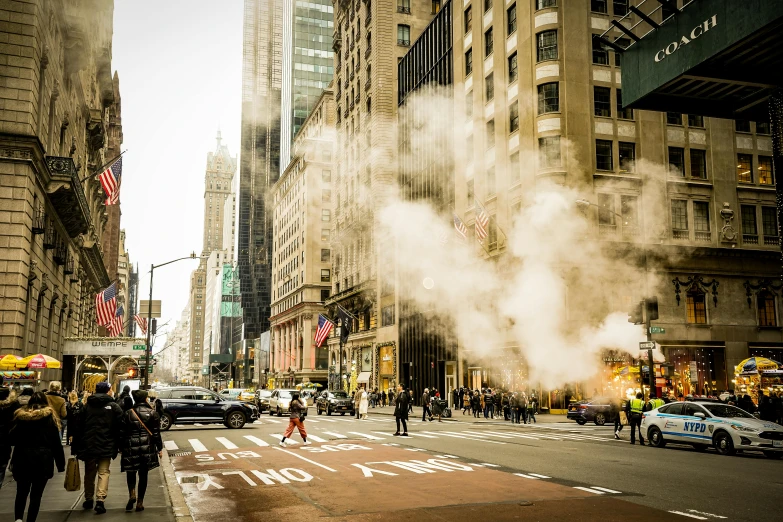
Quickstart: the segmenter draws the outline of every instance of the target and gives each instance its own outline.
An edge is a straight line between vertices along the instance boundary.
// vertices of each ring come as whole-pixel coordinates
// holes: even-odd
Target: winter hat
[[[10,389],[5,387],[0,387],[0,400],[5,400],[9,397],[10,393]]]
[[[123,389],[123,392],[126,393],[130,393],[131,391],[131,389],[129,385],[125,385]]]
[[[142,390],[135,390],[132,392],[132,396],[135,404],[140,404],[145,403],[148,397],[148,393],[146,391]]]
[[[33,388],[29,387],[26,387],[22,390],[21,395],[24,396],[32,396],[34,392]]]
[[[98,383],[97,383],[95,389],[97,394],[98,393],[107,393],[110,389],[110,384],[106,381],[102,381]]]

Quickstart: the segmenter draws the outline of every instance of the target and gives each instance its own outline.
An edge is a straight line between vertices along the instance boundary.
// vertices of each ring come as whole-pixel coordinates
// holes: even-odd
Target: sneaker
[[[620,439],[619,435],[619,431],[618,431],[614,433],[614,437],[619,440]]]
[[[132,511],[136,502],[136,498],[130,498],[127,503],[126,506],[125,511],[128,512]]]
[[[83,502],[82,507],[87,510],[92,509],[94,505],[94,503],[92,499],[88,499]]]
[[[392,435],[395,436],[400,436],[400,433],[398,432],[396,432]]]
[[[286,443],[283,441],[282,440],[279,444],[280,447],[286,447]]]
[[[312,444],[310,441],[304,441],[303,444],[304,446],[308,446]]]
[[[408,433],[406,432],[401,435],[407,437],[408,435]]]
[[[106,513],[106,509],[103,501],[96,501],[95,507],[94,509],[97,515],[98,514],[102,514]]]

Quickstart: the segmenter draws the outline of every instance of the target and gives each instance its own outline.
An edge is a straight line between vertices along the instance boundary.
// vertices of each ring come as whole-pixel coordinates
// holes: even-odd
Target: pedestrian
[[[510,420],[510,404],[509,397],[507,392],[503,392],[501,400],[501,405],[505,422]]]
[[[75,428],[71,449],[72,455],[85,462],[84,473],[84,492],[85,500],[82,505],[85,510],[94,508],[97,514],[106,513],[105,500],[108,492],[111,461],[118,455],[123,412],[121,408],[109,394],[110,386],[108,382],[103,381],[96,384],[95,393],[89,396],[83,409],[75,421]],[[97,478],[97,495],[96,492],[96,476]]]
[[[517,415],[518,397],[515,391],[508,399],[508,405],[510,420],[511,424],[516,423]]]
[[[644,440],[641,428],[641,423],[644,406],[643,394],[639,391],[634,398],[627,402],[626,411],[630,423],[631,435],[631,445],[635,444],[635,435],[638,427],[640,445],[644,445]]]
[[[359,409],[360,417],[363,421],[367,419],[368,407],[368,394],[366,390],[362,389],[359,393],[360,394]]]
[[[403,390],[402,386],[398,384],[395,402],[395,408],[394,413],[396,421],[396,431],[393,436],[408,436],[407,429],[408,409],[409,411],[410,394]],[[402,423],[403,431],[401,435],[400,431],[400,424]]]
[[[429,388],[425,388],[422,397],[422,406],[423,410],[422,413],[422,422],[425,422],[428,415],[430,423],[433,419],[430,407],[431,401],[429,392]]]
[[[38,514],[44,490],[49,479],[53,477],[54,466],[61,474],[65,469],[65,458],[61,440],[59,418],[54,410],[50,407],[47,395],[42,392],[35,392],[25,407],[17,409],[14,414],[14,422],[9,433],[9,440],[14,449],[11,465],[17,488],[14,508],[15,520],[19,521],[23,519],[25,508],[29,497],[27,522],[35,522]]]
[[[388,404],[390,405],[394,405],[395,403],[394,404],[395,395],[393,390],[391,389],[389,389],[388,394]]]
[[[125,385],[122,391],[118,397],[117,397],[116,401],[120,406],[124,412],[130,409],[134,406],[134,402],[131,396],[131,389],[129,385]]]
[[[474,402],[473,406],[474,412],[474,418],[480,418],[481,414],[484,408],[483,399],[483,389],[481,394],[477,388],[474,392]]]
[[[290,414],[289,417],[289,424],[283,435],[279,446],[286,447],[285,439],[291,437],[295,428],[297,429],[303,440],[303,445],[308,445],[312,444],[307,439],[307,434],[305,429],[304,422],[307,412],[307,407],[300,399],[299,392],[292,392],[292,398],[289,407]]]
[[[430,419],[431,421],[433,416],[438,418],[438,422],[442,422],[441,418],[443,409],[443,404],[440,398],[436,388],[435,392],[436,396],[434,399],[431,399],[431,415]]]
[[[361,396],[364,388],[359,388],[353,393],[354,410],[354,414],[357,420],[360,418],[360,406]]]
[[[2,488],[7,466],[11,455],[11,444],[9,436],[9,432],[14,422],[14,414],[20,407],[16,394],[10,388],[0,387],[0,488]]]
[[[128,512],[133,510],[136,503],[135,511],[139,512],[144,510],[143,502],[146,491],[149,471],[159,466],[159,460],[162,456],[163,445],[160,433],[160,417],[148,400],[148,393],[143,390],[135,390],[130,395],[134,405],[123,413],[122,433],[120,445],[121,451],[121,469],[126,475],[129,497],[125,510]],[[136,489],[137,481],[138,474],[138,492]]]
[[[533,392],[527,400],[527,416],[526,423],[537,423],[535,416],[537,412],[537,406],[538,400],[534,392]]]
[[[502,391],[496,390],[493,394],[493,412],[499,416],[500,416],[501,412],[501,404]],[[494,414],[493,417],[494,419]]]
[[[455,410],[462,407],[462,394],[463,396],[462,388],[454,388],[452,391],[453,408]]]
[[[463,415],[472,408],[471,407],[472,392],[466,389],[462,396],[462,402],[461,407]]]
[[[72,420],[76,418],[80,413],[84,405],[79,400],[78,395],[75,391],[71,391],[68,396],[68,400],[66,404],[67,418]],[[70,447],[73,429],[71,427],[71,421],[69,424],[66,434],[66,445]]]
[[[380,398],[381,396],[381,403],[382,407],[384,407],[386,406],[387,396],[385,391],[383,389],[381,392]]]
[[[163,406],[157,395],[157,393],[153,388],[148,391],[148,401],[149,403],[157,413],[160,418],[163,414]]]
[[[491,388],[487,388],[483,396],[484,402],[484,418],[487,419],[494,418],[493,405],[494,407],[494,400]]]
[[[623,428],[623,426],[620,413],[622,408],[621,401],[618,399],[611,399],[610,402],[610,413],[614,421],[614,435],[615,439],[620,439],[620,432]]]
[[[409,388],[407,391],[408,397],[408,404],[409,412],[413,414],[413,390]]]
[[[528,418],[527,410],[528,404],[528,398],[525,392],[521,391],[517,399],[517,406],[518,410],[516,423],[519,424],[521,420],[525,424],[527,424]]]
[[[759,395],[759,408],[758,406],[759,417],[762,421],[766,421],[773,422],[776,420],[776,413],[772,402],[769,396],[764,395],[763,390]]]
[[[61,433],[60,435],[61,441],[65,434],[67,419],[67,413],[66,402],[61,395],[61,383],[58,381],[51,381],[46,396],[47,402],[57,416],[61,429]]]

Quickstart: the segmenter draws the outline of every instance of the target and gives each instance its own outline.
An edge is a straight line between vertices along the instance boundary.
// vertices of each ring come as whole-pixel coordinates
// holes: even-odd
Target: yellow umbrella
[[[52,369],[57,369],[61,368],[61,364],[58,360],[43,354],[36,354],[23,358],[16,363],[16,368],[41,369],[47,368]]]
[[[0,358],[0,369],[9,370],[15,369],[17,368],[16,364],[21,360],[21,357],[12,354],[8,354]]]

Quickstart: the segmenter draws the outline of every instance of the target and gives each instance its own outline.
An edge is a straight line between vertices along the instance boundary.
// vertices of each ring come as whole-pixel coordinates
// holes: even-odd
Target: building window
[[[673,239],[689,239],[688,215],[687,210],[687,200],[672,200],[671,205],[672,227]]]
[[[488,102],[494,98],[494,73],[490,73],[485,79],[485,100]]]
[[[628,12],[628,0],[613,0],[613,14],[616,16],[625,16]]]
[[[514,101],[509,108],[509,116],[510,124],[509,129],[512,133],[518,130],[519,126],[519,108],[518,101]]]
[[[598,205],[599,209],[598,213],[599,233],[605,233],[609,231],[613,232],[616,226],[615,219],[615,196],[612,194],[608,194],[598,193]]]
[[[536,0],[536,9],[538,10],[553,7],[557,7],[557,0]]]
[[[331,190],[329,189],[322,189],[322,201],[323,203],[327,203],[331,202]]]
[[[465,10],[463,19],[464,31],[465,34],[469,33],[472,29],[472,6],[468,6]]]
[[[493,0],[484,0],[484,12],[485,12],[489,11],[492,7]]]
[[[486,141],[487,149],[494,147],[495,143],[495,123],[493,119],[486,122]]]
[[[740,211],[741,213],[741,222],[743,239],[743,243],[748,244],[758,244],[758,235],[756,211],[756,207],[753,205],[741,205]]]
[[[321,262],[330,262],[331,257],[330,254],[330,249],[321,249]]]
[[[469,208],[473,207],[475,203],[474,198],[475,198],[474,189],[474,180],[469,180],[467,183],[467,207]]]
[[[320,301],[323,302],[327,300],[330,296],[330,290],[328,289],[321,289],[320,294]]]
[[[401,13],[410,13],[411,11],[410,4],[410,0],[397,0],[397,11]]]
[[[540,84],[538,87],[538,114],[540,115],[552,112],[559,112],[559,82]]]
[[[465,52],[465,77],[469,76],[472,72],[473,67],[472,58],[472,48]]]
[[[512,83],[518,80],[518,71],[517,52],[514,52],[508,59],[508,71],[509,83]]]
[[[666,115],[668,125],[682,125],[683,122],[681,113],[667,112]]]
[[[436,14],[440,11],[441,7],[441,0],[432,0],[432,7],[431,14]]]
[[[514,152],[516,153],[511,154],[509,161],[509,178],[512,184],[517,183],[520,179],[520,161],[519,152]]]
[[[751,131],[750,121],[746,120],[735,120],[735,128],[736,132],[750,133]]]
[[[390,306],[383,307],[381,311],[382,317],[382,327],[390,326],[394,325],[394,305],[388,305]]]
[[[494,215],[492,215],[488,224],[487,230],[488,238],[488,248],[491,250],[497,248],[497,227],[496,220]]]
[[[472,119],[473,115],[473,93],[471,90],[466,96],[465,104],[465,108],[466,118],[468,120]]]
[[[706,150],[692,149],[690,151],[690,159],[691,177],[701,179],[707,179],[706,160]]]
[[[540,32],[536,35],[537,49],[537,61],[539,62],[549,60],[557,60],[558,56],[557,30],[549,30]]]
[[[737,181],[743,183],[753,183],[752,164],[752,155],[748,154],[737,154]]]
[[[607,87],[594,86],[594,112],[595,116],[607,117],[611,117],[611,101],[610,99],[611,89]]]
[[[614,40],[616,44],[625,49],[627,49],[630,45],[630,39],[626,38],[618,38]],[[614,61],[614,65],[619,68],[622,64],[622,53],[620,52],[614,51],[614,55],[615,59]]]
[[[539,144],[539,168],[543,169],[561,167],[561,159],[560,136],[539,138],[538,142]]]
[[[638,235],[638,228],[639,224],[638,219],[638,198],[635,196],[627,196],[623,195],[621,198],[621,209],[623,232],[623,236],[634,236]]]
[[[711,241],[711,235],[709,209],[709,203],[707,202],[694,201],[693,205],[695,241]]]
[[[484,34],[485,57],[490,56],[493,52],[493,29],[491,26]]]
[[[321,282],[330,282],[330,269],[321,269]]]
[[[487,198],[495,195],[497,191],[496,184],[496,180],[495,167],[494,165],[487,168],[486,176],[487,182]]]
[[[517,31],[517,16],[516,3],[512,5],[507,9],[507,34],[510,35]]]
[[[777,326],[775,300],[774,295],[768,291],[760,291],[757,296],[758,322],[759,326]]]
[[[705,294],[698,290],[693,289],[686,294],[687,316],[687,322],[690,324],[707,324],[706,311],[706,303]]]
[[[668,147],[669,165],[669,170],[670,174],[676,175],[684,177],[685,175],[685,153],[684,148],[678,147]]]
[[[330,239],[330,229],[322,229],[321,234],[321,241],[324,242],[328,242]]]
[[[703,116],[700,115],[688,114],[687,118],[688,120],[688,127],[704,128],[704,121]]]
[[[774,185],[773,170],[773,161],[771,156],[758,156],[758,174],[759,184],[766,185]]]
[[[613,156],[612,152],[613,142],[610,140],[596,140],[596,166],[597,170],[605,170],[609,171],[613,170]]]
[[[329,170],[322,170],[322,181],[325,182],[331,182],[331,171]]]
[[[762,223],[764,238],[764,245],[779,245],[779,236],[777,216],[777,207],[762,207]]]
[[[329,222],[331,219],[331,211],[328,209],[322,209],[322,221],[325,222]]]
[[[622,97],[622,90],[618,88],[616,91],[616,99],[617,115],[618,119],[634,120],[634,113],[633,109],[629,108],[623,108]]]
[[[607,13],[607,0],[590,0],[591,8],[591,12],[603,13]]]
[[[399,24],[397,27],[398,45],[403,46],[410,46],[410,25]]]
[[[770,123],[768,122],[756,122],[756,133],[758,134],[762,134],[767,135],[771,134],[770,127]]]
[[[592,38],[592,63],[600,65],[609,65],[609,55],[608,51],[597,38]]]
[[[619,152],[620,172],[634,172],[635,154],[635,143],[627,142],[619,142]]]

